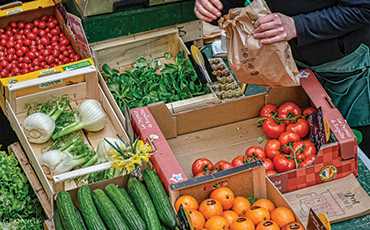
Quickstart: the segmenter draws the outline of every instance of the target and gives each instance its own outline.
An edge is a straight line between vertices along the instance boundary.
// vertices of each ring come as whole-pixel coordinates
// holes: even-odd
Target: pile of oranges
[[[232,190],[227,187],[219,187],[211,192],[209,198],[204,200],[200,204],[193,196],[187,195],[183,195],[178,198],[175,203],[175,208],[177,212],[182,204],[183,208],[188,210],[192,219],[194,229],[199,230],[283,230],[295,229],[304,230],[304,227],[296,221],[294,215],[290,209],[283,207],[275,207],[274,203],[268,199],[259,199],[251,205],[250,201],[246,198],[242,196],[235,196]]]

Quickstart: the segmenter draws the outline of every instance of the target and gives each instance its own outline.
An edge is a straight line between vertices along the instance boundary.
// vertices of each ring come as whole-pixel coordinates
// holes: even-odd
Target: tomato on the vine
[[[280,136],[280,134],[284,132],[286,128],[284,123],[279,123],[281,124],[276,123],[274,119],[272,118],[267,118],[263,123],[263,130],[266,135],[271,138],[276,139]]]
[[[300,137],[298,133],[291,131],[286,131],[281,134],[278,139],[281,144],[282,148],[283,146],[282,152],[287,153],[291,152],[289,151],[291,150],[287,147],[283,147],[285,146],[292,145],[297,142],[300,141]]]
[[[308,118],[308,116],[316,110],[315,108],[311,107],[304,109],[302,113],[304,115]]]
[[[262,158],[266,158],[266,155],[264,151],[261,147],[257,146],[252,146],[250,147],[246,150],[245,155],[246,157],[250,157],[252,159],[257,159],[261,160]]]
[[[223,170],[235,167],[233,166],[234,165],[229,162],[222,160],[214,164],[214,168],[219,171],[219,170]]]
[[[276,108],[278,108],[274,105],[268,104],[264,106],[263,106],[260,112],[260,117],[262,118],[275,116],[274,115],[276,112]]]
[[[315,162],[316,156],[317,155],[311,155],[307,156],[300,164],[299,162],[298,168],[300,168],[311,165]]]
[[[194,176],[203,171],[204,168],[208,168],[210,170],[214,169],[214,167],[211,161],[206,158],[200,158],[196,160],[195,160],[192,165],[192,173]]]
[[[274,165],[272,160],[268,158],[262,158],[262,163],[263,161],[264,166],[266,169],[266,171],[269,171],[274,170]]]
[[[268,141],[265,146],[265,151],[266,157],[272,160],[276,155],[280,154],[280,152],[281,144],[279,140],[275,139],[272,139]]]
[[[242,155],[236,157],[231,161],[233,162],[231,162],[234,167],[239,166],[245,164],[245,157]]]
[[[273,160],[274,166],[276,171],[280,173],[281,173],[295,169],[296,167],[294,159],[289,155],[282,154],[278,154],[280,155],[275,156]]]
[[[307,120],[302,118],[299,118],[295,123],[291,123],[287,125],[286,130],[287,131],[292,131],[298,133],[301,138],[304,138],[309,132],[309,125]]]
[[[279,173],[274,170],[269,170],[271,171],[267,171],[265,174],[266,176],[275,175]]]
[[[301,116],[302,112],[300,107],[294,103],[292,102],[286,102],[278,108],[278,118],[293,118],[297,116]],[[292,122],[288,120],[287,120],[282,121],[286,124],[288,124]]]
[[[316,156],[317,151],[315,145],[310,141],[297,141],[292,147],[292,148],[296,153],[296,157],[298,162],[305,159],[309,156],[312,155]],[[294,153],[291,149],[290,153],[293,157]]]

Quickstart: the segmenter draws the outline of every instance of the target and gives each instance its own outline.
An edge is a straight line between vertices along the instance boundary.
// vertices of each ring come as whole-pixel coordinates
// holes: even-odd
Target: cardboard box
[[[168,111],[163,103],[154,104],[147,107],[136,108],[131,110],[135,131],[146,141],[155,135],[159,138],[152,140],[157,150],[151,158],[154,167],[158,172],[165,186],[192,178],[191,165],[197,158],[206,157],[214,163],[220,160],[232,161],[236,156],[243,155],[249,146],[259,146],[263,148],[269,139],[264,133],[262,128],[256,128],[260,110],[265,104],[272,104],[278,106],[289,101],[293,102],[303,108],[311,107],[322,107],[323,115],[328,121],[331,132],[336,139],[322,146],[318,152],[316,161],[314,165],[271,176],[270,180],[284,193],[332,180],[344,177],[352,173],[356,176],[358,175],[357,160],[357,142],[354,135],[337,109],[330,106],[330,99],[311,71],[305,70],[301,72],[301,86],[285,88],[272,88],[267,92],[239,99],[234,101],[172,115]],[[263,137],[263,143],[256,142],[258,137]]]
[[[0,79],[0,107],[5,111],[5,101],[8,97],[7,87],[6,86],[32,79],[43,77],[47,79],[49,75],[56,73],[65,72],[94,65],[93,61],[89,58],[89,52],[82,45],[87,43],[82,36],[76,37],[75,31],[77,31],[79,35],[81,32],[77,30],[78,26],[74,24],[72,25],[66,22],[76,17],[67,13],[62,4],[55,5],[52,0],[39,0],[21,4],[21,5],[10,8],[7,8],[0,11],[1,20],[0,23],[0,28],[4,28],[12,21],[19,22],[17,21],[31,22],[42,15],[52,15],[58,20],[61,30],[67,37],[76,54],[81,55],[81,60],[76,62],[72,62],[59,66],[47,69],[36,71],[22,75],[5,78]],[[81,78],[70,78],[60,82],[60,80],[45,82],[45,85],[36,86],[29,91],[17,92],[20,94],[24,95],[42,91],[46,87],[54,88],[63,87],[70,84],[83,81]]]
[[[118,69],[121,73],[126,70],[130,70],[135,62],[137,57],[144,56],[149,63],[153,59],[158,59],[162,66],[166,63],[175,63],[176,56],[179,51],[184,50],[186,58],[189,53],[187,48],[179,36],[178,31],[175,27],[168,27],[170,28],[161,29],[144,33],[118,38],[91,44],[91,48],[94,61],[100,71],[104,63],[106,63],[113,69]],[[204,107],[218,103],[217,94],[211,93],[209,94],[195,97],[166,104],[168,111],[173,114],[196,108]],[[121,121],[125,125],[125,119],[118,105],[105,82],[104,78],[99,73],[99,81],[107,97]],[[163,57],[165,52],[170,52],[172,56],[171,60],[167,60]]]
[[[76,187],[75,182],[71,179],[86,174],[111,168],[111,162],[109,162],[72,171],[54,176],[50,179],[46,176],[38,160],[42,153],[42,149],[54,140],[50,140],[46,143],[42,144],[33,144],[28,141],[22,128],[22,124],[27,115],[27,111],[24,103],[43,102],[50,100],[51,96],[58,97],[67,94],[72,98],[71,107],[76,108],[85,100],[89,98],[95,99],[100,102],[107,117],[107,122],[105,127],[101,130],[97,132],[87,132],[79,131],[81,137],[95,149],[100,141],[107,136],[115,137],[117,133],[124,140],[128,143],[128,138],[125,131],[114,112],[98,83],[97,71],[94,66],[87,67],[63,73],[56,74],[49,77],[49,79],[45,78],[34,79],[6,87],[9,92],[9,98],[5,100],[7,116],[21,143],[27,156],[37,175],[49,199],[51,199],[53,194],[59,191],[71,189]],[[31,94],[23,96],[18,96],[16,91],[25,90],[36,85],[42,84],[51,80],[61,79],[64,80],[73,77],[82,77],[84,81],[60,88],[50,89],[46,88],[41,92]]]
[[[195,178],[182,182],[170,185],[170,198],[173,205],[179,197],[183,195],[190,195],[196,198],[199,204],[204,200],[208,198],[210,194],[214,189],[205,190],[209,188],[213,185],[222,184],[232,190],[236,196],[253,197],[260,199],[265,198],[270,200],[274,203],[276,207],[284,207],[289,209],[294,213],[296,221],[305,226],[293,210],[287,201],[283,196],[265,175],[265,169],[261,161],[254,162],[230,169],[218,172],[214,174]]]

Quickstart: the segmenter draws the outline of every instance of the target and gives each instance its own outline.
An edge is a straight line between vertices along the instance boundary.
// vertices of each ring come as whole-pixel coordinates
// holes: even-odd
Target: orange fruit
[[[226,187],[221,187],[212,191],[209,197],[209,198],[214,199],[220,202],[223,208],[223,210],[227,210],[231,208],[233,206],[234,202],[234,198],[235,198],[234,194],[231,189],[230,189]]]
[[[273,202],[268,199],[259,199],[255,202],[254,202],[252,206],[258,206],[262,207],[266,209],[270,212],[275,209],[275,206]]]
[[[179,209],[181,204],[182,204],[183,208],[189,210],[197,210],[199,206],[198,202],[193,196],[187,195],[182,195],[176,200],[175,205],[176,213]]]
[[[205,229],[210,230],[224,230],[229,229],[229,224],[226,219],[221,216],[212,216],[205,224]]]
[[[283,207],[276,207],[271,213],[271,220],[272,220],[278,224],[281,228],[288,223],[296,221],[295,220],[295,218],[293,212],[287,208]]]
[[[230,224],[230,230],[255,230],[255,226],[251,220],[245,217],[240,217],[236,219]]]
[[[234,200],[234,204],[231,209],[231,210],[235,212],[240,216],[244,216],[246,212],[251,206],[249,200],[242,196],[236,196]]]
[[[200,229],[204,227],[205,223],[205,219],[202,213],[196,210],[189,210],[190,215],[193,223],[193,227],[196,229]]]
[[[255,225],[257,225],[264,220],[269,220],[270,218],[270,212],[266,209],[259,206],[253,206],[248,210],[246,211],[245,216],[246,217],[250,219]]]
[[[265,220],[261,222],[256,226],[256,230],[280,230],[280,228],[278,224],[271,220]]]
[[[299,223],[297,222],[291,222],[287,224],[282,227],[281,230],[302,230],[306,229]]]
[[[237,219],[239,217],[238,214],[231,210],[225,210],[223,213],[223,217],[227,220],[229,224],[231,224],[233,220]]]
[[[223,210],[222,206],[220,202],[214,199],[205,199],[204,202],[203,200],[199,206],[199,211],[202,213],[206,220],[207,220],[214,216],[222,216],[223,214]]]

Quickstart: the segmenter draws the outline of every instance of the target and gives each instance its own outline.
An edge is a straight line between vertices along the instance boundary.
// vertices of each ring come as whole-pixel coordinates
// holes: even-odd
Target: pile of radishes
[[[54,16],[43,15],[32,22],[17,21],[19,22],[12,21],[4,28],[0,28],[0,77],[3,78],[20,75],[39,70],[50,68],[68,63],[77,61],[81,59],[80,55],[75,53],[69,41],[62,31],[57,20]]]

